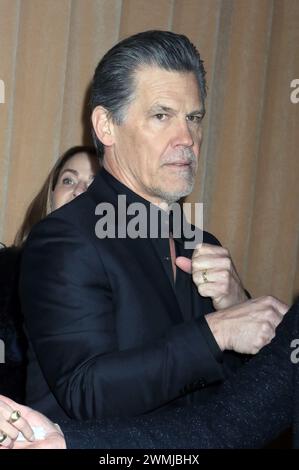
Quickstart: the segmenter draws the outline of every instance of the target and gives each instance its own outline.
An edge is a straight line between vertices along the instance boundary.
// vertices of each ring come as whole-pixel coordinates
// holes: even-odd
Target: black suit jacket
[[[158,408],[165,404],[224,379],[230,369],[241,362],[231,353],[222,355],[203,316],[213,310],[211,301],[200,296],[189,275],[180,273],[188,277],[191,291],[192,315],[184,319],[174,291],[152,239],[99,239],[95,234],[95,226],[99,218],[94,211],[99,202],[108,202],[117,207],[117,194],[126,193],[130,201],[144,201],[102,169],[86,193],[52,214],[35,227],[24,249],[21,273],[20,295],[30,344],[27,395],[27,403],[56,420],[65,417],[87,419],[97,417],[138,415]],[[204,232],[204,242],[218,243],[212,235]],[[186,250],[181,253],[191,258],[193,250]]]
[[[68,448],[127,449],[143,448],[158,449],[245,448],[258,448],[264,446],[293,424],[294,430],[294,447],[299,449],[299,354],[291,345],[293,340],[299,338],[299,302],[287,314],[282,323],[278,326],[276,336],[272,342],[261,350],[255,357],[220,386],[216,395],[204,404],[189,406],[166,411],[153,415],[142,416],[129,420],[110,420],[109,423],[103,421],[81,422],[76,421],[60,423],[65,435]],[[295,355],[292,362],[291,357],[292,351]]]

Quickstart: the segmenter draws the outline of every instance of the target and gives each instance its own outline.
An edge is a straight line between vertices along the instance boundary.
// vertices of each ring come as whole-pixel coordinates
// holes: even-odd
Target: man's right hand
[[[210,328],[221,350],[233,350],[240,353],[249,354],[255,354],[275,337],[275,329],[282,320],[284,315],[289,310],[288,306],[272,296],[266,296],[250,300],[232,307],[208,314],[205,317]]]

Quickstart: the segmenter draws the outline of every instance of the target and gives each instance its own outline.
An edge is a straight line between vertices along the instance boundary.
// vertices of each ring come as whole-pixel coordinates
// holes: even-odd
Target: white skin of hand
[[[3,433],[7,434],[7,438],[0,445],[0,449],[10,448],[19,449],[44,449],[48,448],[53,449],[61,449],[66,447],[64,436],[59,426],[50,421],[47,417],[36,411],[28,407],[21,405],[2,395],[0,395],[0,429]],[[39,426],[43,428],[45,432],[45,436],[44,439],[35,441],[33,435],[32,426]],[[14,423],[9,423],[9,419],[13,410],[17,410],[21,413],[21,417]],[[16,441],[19,431],[24,435],[26,441]]]
[[[221,350],[233,350],[240,353],[249,354],[255,354],[275,337],[275,329],[282,320],[284,315],[289,309],[288,305],[271,296],[266,296],[244,302],[238,305],[206,315],[205,317],[210,328]]]
[[[176,265],[181,269],[188,273],[192,274],[193,281],[197,287],[199,294],[204,297],[211,297],[215,310],[224,309],[245,301],[247,300],[247,297],[237,272],[231,258],[228,250],[222,247],[204,243],[196,246],[191,260],[184,257],[180,257],[176,258]],[[203,272],[205,272],[208,282],[204,281]]]

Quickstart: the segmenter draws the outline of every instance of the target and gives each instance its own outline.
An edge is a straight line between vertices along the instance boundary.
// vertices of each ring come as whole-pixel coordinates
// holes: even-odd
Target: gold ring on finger
[[[13,424],[14,423],[21,417],[21,412],[17,410],[13,410],[15,411],[12,411],[11,416],[10,414],[9,422]]]
[[[202,278],[204,283],[208,283],[209,282],[207,276],[207,270],[203,270],[201,274],[202,274]]]
[[[7,438],[7,434],[1,431],[0,432],[0,444],[2,444],[5,440]]]

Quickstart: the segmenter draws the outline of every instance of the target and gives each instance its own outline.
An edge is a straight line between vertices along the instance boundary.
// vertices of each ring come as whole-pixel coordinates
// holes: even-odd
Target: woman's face
[[[59,174],[56,186],[52,193],[51,208],[53,210],[57,209],[67,203],[71,201],[86,190],[93,180],[99,168],[96,157],[94,156],[90,156],[85,153],[79,153],[68,160],[61,169]]]

